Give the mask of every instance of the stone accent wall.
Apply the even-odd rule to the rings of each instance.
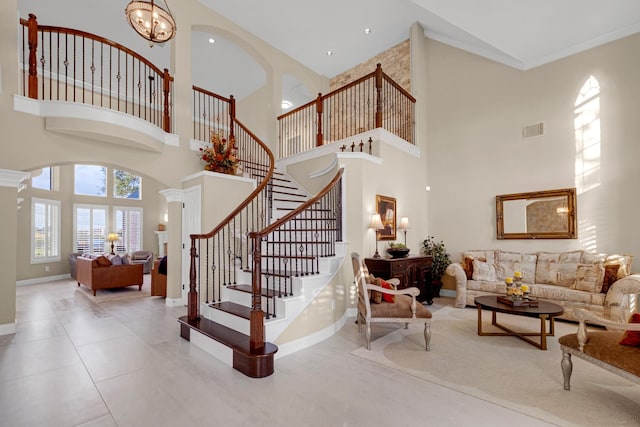
[[[377,63],[381,64],[382,70],[403,88],[411,94],[410,63],[410,41],[408,39],[395,46],[358,65],[351,69],[332,78],[330,82],[330,89],[334,90],[343,86],[363,76],[375,71]]]

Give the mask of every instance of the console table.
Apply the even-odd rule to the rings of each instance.
[[[370,273],[377,277],[384,279],[397,278],[400,280],[399,288],[416,287],[421,291],[417,299],[422,302],[426,301],[429,305],[433,303],[433,298],[438,296],[436,291],[432,285],[431,275],[432,257],[430,256],[415,255],[402,258],[366,258],[365,263]]]

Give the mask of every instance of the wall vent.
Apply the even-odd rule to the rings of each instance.
[[[522,133],[523,139],[529,138],[542,135],[544,134],[544,123],[540,122],[542,123],[532,124],[534,125],[525,126]]]

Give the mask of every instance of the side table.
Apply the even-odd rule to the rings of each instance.
[[[426,301],[429,305],[433,303],[433,298],[438,296],[432,286],[431,274],[432,260],[432,256],[422,255],[415,255],[402,258],[392,258],[388,257],[374,258],[366,258],[364,261],[370,273],[377,277],[384,279],[396,278],[400,280],[399,288],[416,287],[421,291],[417,298],[421,302]]]

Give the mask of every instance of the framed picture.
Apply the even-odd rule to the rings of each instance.
[[[394,198],[380,195],[376,195],[376,209],[380,216],[384,229],[379,231],[378,236],[378,240],[396,240],[396,199]]]

